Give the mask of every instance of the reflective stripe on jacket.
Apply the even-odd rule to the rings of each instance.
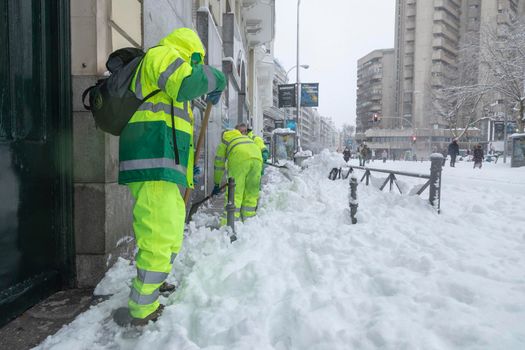
[[[158,88],[162,91],[149,99],[139,107],[120,136],[120,148],[119,152],[120,160],[119,183],[124,184],[133,182],[162,180],[176,183],[188,187],[193,187],[193,117],[189,102],[178,102],[177,98],[183,79],[191,75],[193,69],[189,63],[192,52],[197,52],[204,55],[204,48],[199,38],[195,32],[187,28],[177,29],[161,41],[159,46],[149,49],[137,70],[130,89],[135,92],[138,98],[142,98]],[[175,137],[173,136],[172,113],[175,126]],[[172,144],[175,138],[176,147]],[[178,157],[174,156],[176,150]]]
[[[241,134],[238,130],[234,129],[223,133],[221,142],[217,149],[214,166],[214,183],[219,185],[226,169],[226,162],[230,163],[233,162],[242,162],[249,159],[255,159],[262,162],[261,150],[250,137]]]

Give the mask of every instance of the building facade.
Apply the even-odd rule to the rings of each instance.
[[[284,68],[277,59],[274,59],[274,73],[272,85],[272,102],[271,106],[265,108],[263,113],[264,119],[263,137],[266,143],[271,144],[271,139],[272,131],[276,128],[282,128],[286,127],[286,121],[292,117],[290,108],[279,108],[278,86],[282,84],[288,84],[288,79]]]
[[[384,127],[392,126],[394,122],[393,118],[395,111],[395,90],[394,49],[388,49],[386,50],[375,50],[358,60],[357,90],[356,131],[362,133],[376,124],[380,118]],[[377,121],[373,121],[375,116]]]
[[[377,50],[362,58],[358,63],[358,76],[357,137],[360,141],[369,140],[369,147],[378,149],[385,148],[401,156],[407,152],[414,154],[419,158],[427,158],[432,152],[443,149],[451,140],[452,134],[447,121],[435,108],[439,90],[450,85],[459,73],[458,66],[461,59],[470,59],[460,57],[459,46],[468,37],[482,36],[482,27],[494,24],[505,25],[510,17],[519,15],[524,8],[523,1],[515,0],[436,0],[432,1],[410,0],[396,0],[396,18],[394,60],[393,66],[394,72],[394,105],[392,118],[385,118],[375,123],[370,116],[378,112],[388,99],[378,95],[380,76],[377,72],[385,70],[385,65],[379,63],[382,50]],[[487,139],[491,129],[482,125],[481,129],[474,128],[468,135],[468,142],[478,142]],[[375,79],[364,79],[367,62],[372,71],[376,71]],[[477,119],[482,117],[484,112],[483,107],[489,102],[483,102],[477,110]],[[483,65],[479,63],[479,77],[483,76]],[[492,101],[502,98],[498,96],[486,96]],[[381,142],[371,141],[380,139]]]

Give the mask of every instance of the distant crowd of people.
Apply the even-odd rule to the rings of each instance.
[[[366,143],[362,143],[356,148],[355,157],[359,159],[359,166],[364,166],[371,161],[379,158],[384,164],[389,158],[389,154],[388,150],[384,149],[380,152],[380,157],[376,157],[377,154],[375,149],[371,149]],[[454,138],[447,148],[443,150],[443,167],[446,164],[446,160],[450,157],[450,167],[455,167],[457,158],[460,154],[458,139]],[[472,150],[467,150],[466,156],[470,157],[472,154],[473,168],[481,169],[485,155],[481,144],[477,144]],[[343,158],[346,163],[352,158],[352,151],[348,146],[343,151]],[[411,154],[407,151],[404,157],[399,157],[400,159],[417,161],[417,158],[416,154]],[[390,159],[394,161],[396,160],[396,153],[391,151]]]

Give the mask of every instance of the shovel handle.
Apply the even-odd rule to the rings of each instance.
[[[205,111],[199,134],[198,140],[194,156],[194,164],[198,161],[205,138],[206,131],[210,116],[212,108],[212,104],[208,101]],[[184,197],[184,201],[186,205],[189,200],[191,193],[192,189],[188,187],[185,192]]]

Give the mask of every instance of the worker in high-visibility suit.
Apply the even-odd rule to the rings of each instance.
[[[128,186],[135,201],[133,212],[133,224],[138,250],[136,257],[137,275],[133,280],[127,309],[114,314],[115,321],[120,324],[140,325],[156,319],[162,311],[163,306],[158,303],[159,288],[166,280],[174,260],[182,245],[185,216],[185,204],[178,186],[193,188],[194,182],[194,151],[193,131],[194,120],[189,101],[207,93],[207,100],[214,104],[218,103],[226,82],[225,77],[221,71],[203,64],[205,50],[197,34],[189,28],[179,28],[160,41],[159,45],[149,49],[137,69],[130,88],[140,100],[157,89],[162,90],[144,102],[134,114],[120,136],[119,165],[119,183]]]
[[[220,190],[220,184],[226,169],[229,177],[233,177],[235,181],[235,193],[234,200],[236,209],[235,214],[236,219],[244,219],[252,217],[256,214],[257,203],[259,195],[262,165],[261,149],[247,136],[242,134],[240,129],[246,129],[246,124],[239,124],[236,129],[223,132],[222,139],[217,149],[214,166],[214,180],[215,186],[212,194],[218,194]],[[223,218],[220,224],[225,224],[225,218]]]
[[[248,128],[246,134],[249,138],[253,140],[256,145],[260,148],[263,162],[264,163],[266,163],[269,157],[269,152],[262,138],[258,136],[253,133],[253,130]],[[262,176],[264,173],[264,164],[263,165],[262,172]]]

